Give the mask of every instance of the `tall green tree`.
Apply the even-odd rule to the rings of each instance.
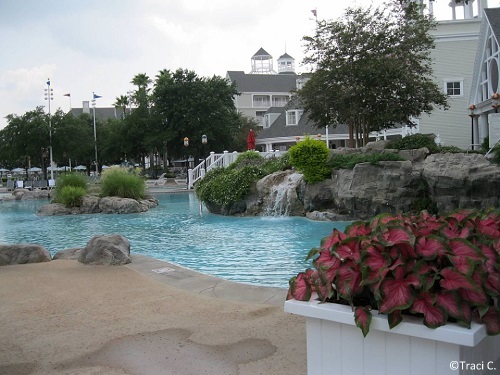
[[[151,129],[153,120],[152,116],[151,105],[150,86],[152,81],[146,73],[139,73],[133,77],[131,83],[138,87],[132,96],[131,100],[135,104],[136,108],[130,115],[125,118],[124,125],[122,130],[123,134],[124,153],[133,160],[142,160],[143,167],[146,156],[151,153],[151,146],[147,144],[147,139],[151,134]]]
[[[421,6],[412,1],[392,0],[377,8],[372,7],[364,8],[360,7],[348,8],[342,17],[334,21],[318,21],[315,36],[305,37],[306,47],[305,63],[314,66],[314,71],[309,80],[298,93],[309,116],[319,127],[332,126],[342,123],[349,124],[351,147],[355,147],[355,137],[359,142],[366,143],[370,132],[390,128],[398,124],[414,125],[413,119],[438,107],[448,108],[447,97],[433,80],[431,51],[434,47],[434,41],[429,31],[435,27],[435,23],[431,17],[423,14]]]
[[[2,157],[8,165],[27,169],[31,166],[39,165],[43,167],[46,162],[46,152],[50,147],[48,116],[44,113],[42,105],[33,110],[27,112],[21,116],[11,114],[7,116],[7,126],[1,130],[0,140],[1,140],[0,148],[2,149]]]
[[[143,106],[149,107],[149,85],[153,82],[150,78],[146,73],[139,73],[133,77],[131,83],[138,87],[134,94],[133,99],[138,107]]]
[[[69,165],[70,159],[72,165],[83,164],[90,170],[91,163],[95,158],[94,150],[93,121],[89,114],[83,114],[76,117],[69,113],[65,113],[58,109],[52,118],[53,130],[53,155],[56,162],[61,165]],[[98,143],[101,140],[99,136]]]
[[[193,71],[179,69],[174,72],[163,70],[157,75],[153,95],[154,108],[162,133],[162,140],[168,144],[169,154],[175,157],[184,157],[187,153],[197,159],[207,156],[208,150],[219,152],[231,149],[239,141],[242,124],[241,118],[237,113],[234,106],[233,98],[237,93],[235,85],[218,76],[214,76],[210,78],[200,77]],[[206,135],[210,144],[206,147],[201,143],[202,135]],[[185,147],[183,141],[185,137],[189,137],[189,147]]]

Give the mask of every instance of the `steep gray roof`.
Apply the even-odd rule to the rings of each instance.
[[[273,57],[270,54],[261,47],[253,56],[254,57],[260,56]]]
[[[256,138],[256,140],[264,141],[268,138],[304,136],[308,135],[313,138],[318,134],[326,135],[326,130],[324,127],[318,128],[313,121],[309,119],[307,112],[303,112],[298,124],[299,125],[286,125],[286,111],[292,109],[302,109],[302,105],[297,97],[295,97],[284,107],[272,107],[267,110],[265,114],[274,113],[279,113],[279,116],[269,128],[262,129]],[[329,135],[348,134],[349,129],[347,124],[337,124],[334,128],[331,124],[328,129]],[[394,128],[402,128],[401,124],[397,124]]]
[[[317,128],[313,121],[309,120],[308,116],[306,112],[303,113],[299,121],[298,125],[286,125],[286,111],[292,108],[300,108],[300,106],[295,106],[296,100],[292,99],[286,107],[272,107],[265,113],[279,113],[280,115],[269,128],[262,129],[256,138],[258,140],[264,140],[268,138],[285,137],[304,136],[308,135],[312,137],[319,133],[324,135],[326,133],[325,128]],[[331,125],[329,128],[329,134],[344,134],[348,133],[348,126],[344,124],[339,124],[334,129]]]
[[[279,74],[247,74],[242,71],[227,71],[227,77],[232,82],[236,82],[238,92],[290,92],[296,88],[296,79],[298,78],[297,74],[277,75]]]
[[[498,41],[500,42],[500,8],[486,8],[488,9],[484,9],[485,14],[488,19],[490,25],[497,40]]]
[[[281,59],[295,59],[288,54],[289,53],[285,53],[281,56],[280,56],[278,60]]]

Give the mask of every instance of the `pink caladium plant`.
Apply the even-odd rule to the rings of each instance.
[[[291,279],[287,299],[306,301],[316,297],[323,302],[341,303],[352,307],[356,325],[362,330],[364,337],[368,334],[373,310],[387,315],[389,327],[393,328],[403,320],[405,315],[421,316],[425,325],[430,328],[436,328],[452,321],[469,328],[473,321],[484,324],[489,335],[500,334],[500,311],[499,307],[500,285],[500,210],[481,211],[471,210],[460,210],[445,216],[434,216],[426,212],[394,215],[382,214],[369,221],[357,221],[348,226],[343,234],[335,228],[330,235],[322,240],[319,248],[312,249],[307,256],[314,268],[307,269]]]

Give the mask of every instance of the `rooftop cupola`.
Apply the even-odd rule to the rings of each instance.
[[[252,69],[250,74],[277,74],[273,69],[273,57],[262,48],[260,48],[252,57],[251,61],[252,65]]]
[[[285,52],[282,56],[279,57],[277,61],[278,63],[278,74],[295,74],[295,59],[289,55]]]

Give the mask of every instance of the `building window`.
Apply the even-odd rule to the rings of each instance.
[[[291,110],[286,112],[286,124],[287,126],[292,125],[298,125],[301,115],[303,111],[299,110]]]
[[[289,97],[287,96],[273,96],[272,101],[272,106],[275,107],[283,107],[288,103],[289,99]]]
[[[445,81],[445,93],[450,96],[462,96],[463,90],[463,81]]]
[[[270,126],[270,115],[265,115],[264,117],[263,124],[263,128],[269,128]]]
[[[268,95],[254,95],[253,98],[253,107],[270,107],[270,96]]]

